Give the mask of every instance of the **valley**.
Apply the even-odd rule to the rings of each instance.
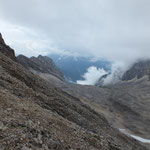
[[[0,150],[150,150],[150,41],[150,0],[47,0],[1,0],[0,7]]]
[[[34,58],[34,63],[26,57],[20,58],[16,58],[13,50],[5,44],[1,35],[0,44],[0,70],[1,74],[0,83],[0,101],[1,105],[0,114],[0,149],[23,150],[34,150],[38,149],[45,150],[49,149],[60,150],[69,150],[73,149],[90,150],[146,150],[147,145],[140,143],[134,139],[121,133],[118,128],[122,128],[125,127],[131,131],[142,137],[149,138],[149,82],[146,78],[139,80],[119,83],[112,87],[83,86],[69,83],[63,80],[63,76],[60,77],[61,73],[55,67],[55,65],[47,65],[49,64],[53,64],[48,57],[39,56],[38,59]],[[42,69],[42,66],[48,66],[47,71]],[[55,72],[51,73],[51,72],[54,68]]]

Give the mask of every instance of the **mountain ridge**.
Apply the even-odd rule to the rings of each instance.
[[[28,69],[33,69],[35,71],[43,73],[51,74],[56,77],[62,81],[65,81],[64,76],[60,69],[58,69],[58,67],[54,64],[53,60],[46,56],[42,56],[40,55],[37,57],[33,57],[29,58],[25,56],[21,55],[19,55],[18,57],[17,55],[17,60],[24,66]]]
[[[14,50],[7,45],[6,44],[3,38],[1,32],[0,34],[0,51],[4,54],[16,61],[15,53]]]
[[[133,65],[127,72],[126,71],[122,78],[123,81],[126,81],[131,80],[135,78],[139,79],[145,76],[146,74],[149,78],[150,80],[150,60],[141,60],[139,61],[134,64]]]

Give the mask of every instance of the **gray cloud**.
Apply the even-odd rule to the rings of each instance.
[[[3,27],[2,31],[5,35],[8,41],[17,49],[18,53],[21,52],[28,55],[32,54],[45,53],[43,54],[56,51],[58,52],[66,50],[83,54],[86,53],[92,54],[98,57],[106,58],[115,61],[127,63],[131,63],[137,59],[150,57],[150,8],[150,0],[122,0],[124,1],[116,0],[67,0],[28,0],[24,1],[16,0],[11,1],[9,0],[0,0],[1,5],[0,6],[0,28],[3,21],[4,22],[10,25],[8,31]],[[11,28],[15,29],[19,29],[21,33],[17,31],[11,30]],[[20,40],[17,36],[21,35]],[[11,36],[13,32],[14,37]],[[23,45],[29,45],[24,47]]]

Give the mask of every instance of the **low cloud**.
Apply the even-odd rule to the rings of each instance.
[[[16,53],[16,55],[19,54],[23,54],[29,57],[33,56],[37,56],[40,54],[44,55],[53,54],[58,54],[64,56],[72,56],[77,57],[81,55],[77,52],[73,52],[65,49],[63,49],[56,46],[58,45],[54,44],[53,40],[48,37],[42,33],[26,27],[18,25],[15,25],[9,22],[0,19],[0,32],[1,32],[6,43],[14,49]]]
[[[12,24],[9,22],[2,20],[0,20],[0,32],[2,33],[3,37],[7,44],[11,46],[14,50],[15,49],[16,54],[24,54],[29,57],[32,56],[36,56],[40,54],[46,55],[49,53],[51,46],[53,49],[52,42],[45,37],[41,34],[30,29],[22,26]]]
[[[131,66],[125,65],[126,64],[119,62],[115,62],[117,63],[112,64],[111,70],[109,74],[107,76],[103,81],[103,82],[102,86],[106,86],[112,84],[114,84],[120,81],[121,81],[122,77],[125,72],[126,70],[127,72],[127,69]]]
[[[100,77],[108,73],[103,69],[97,68],[94,66],[92,66],[88,68],[87,71],[83,76],[84,80],[79,80],[78,79],[77,84],[86,85],[95,85],[97,81],[98,81]]]
[[[70,54],[75,52],[81,55],[85,54],[93,55],[97,57],[104,58],[116,62],[120,61],[125,64],[131,64],[139,58],[150,58],[150,8],[149,10],[150,0],[93,0],[53,0],[28,0],[24,1],[16,0],[11,1],[9,0],[0,0],[0,28],[3,21],[8,23],[3,28],[2,34],[3,33],[8,44],[12,45],[18,53],[24,54],[28,56],[41,54],[45,55],[48,53],[66,53]],[[7,25],[11,23],[11,26]]]
[[[113,64],[112,65],[111,70],[108,72],[103,69],[104,68],[100,69],[99,67],[99,69],[94,66],[89,67],[87,70],[87,71],[83,76],[84,80],[79,80],[78,79],[77,84],[86,85],[94,85],[98,83],[99,81],[100,86],[106,86],[112,84],[114,84],[120,82],[124,73],[129,67],[130,66],[124,65],[125,64],[121,62],[117,62]],[[106,76],[104,78],[104,75],[108,75]],[[101,80],[101,81],[98,80],[102,79]]]

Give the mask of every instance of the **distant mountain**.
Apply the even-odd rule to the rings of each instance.
[[[110,70],[111,66],[111,62],[104,60],[95,60],[94,62],[92,57],[75,57],[67,56],[53,55],[49,55],[50,59],[51,57],[55,63],[62,71],[67,79],[71,81],[76,82],[78,80],[83,80],[83,79],[82,75],[87,72],[87,69],[92,66],[94,66],[98,68],[102,68],[107,71]]]
[[[134,64],[123,76],[122,80],[125,81],[130,80],[135,78],[139,79],[142,78],[142,77],[147,75],[149,78],[150,80],[150,60],[143,60],[145,61],[140,61]]]
[[[65,80],[64,77],[63,73],[61,71],[50,58],[46,56],[42,56],[40,55],[37,57],[33,57],[29,58],[25,57],[27,56],[19,55],[17,58],[18,61],[24,66],[28,69],[33,70],[31,71],[36,71],[41,73],[50,74],[54,76],[63,81]]]

